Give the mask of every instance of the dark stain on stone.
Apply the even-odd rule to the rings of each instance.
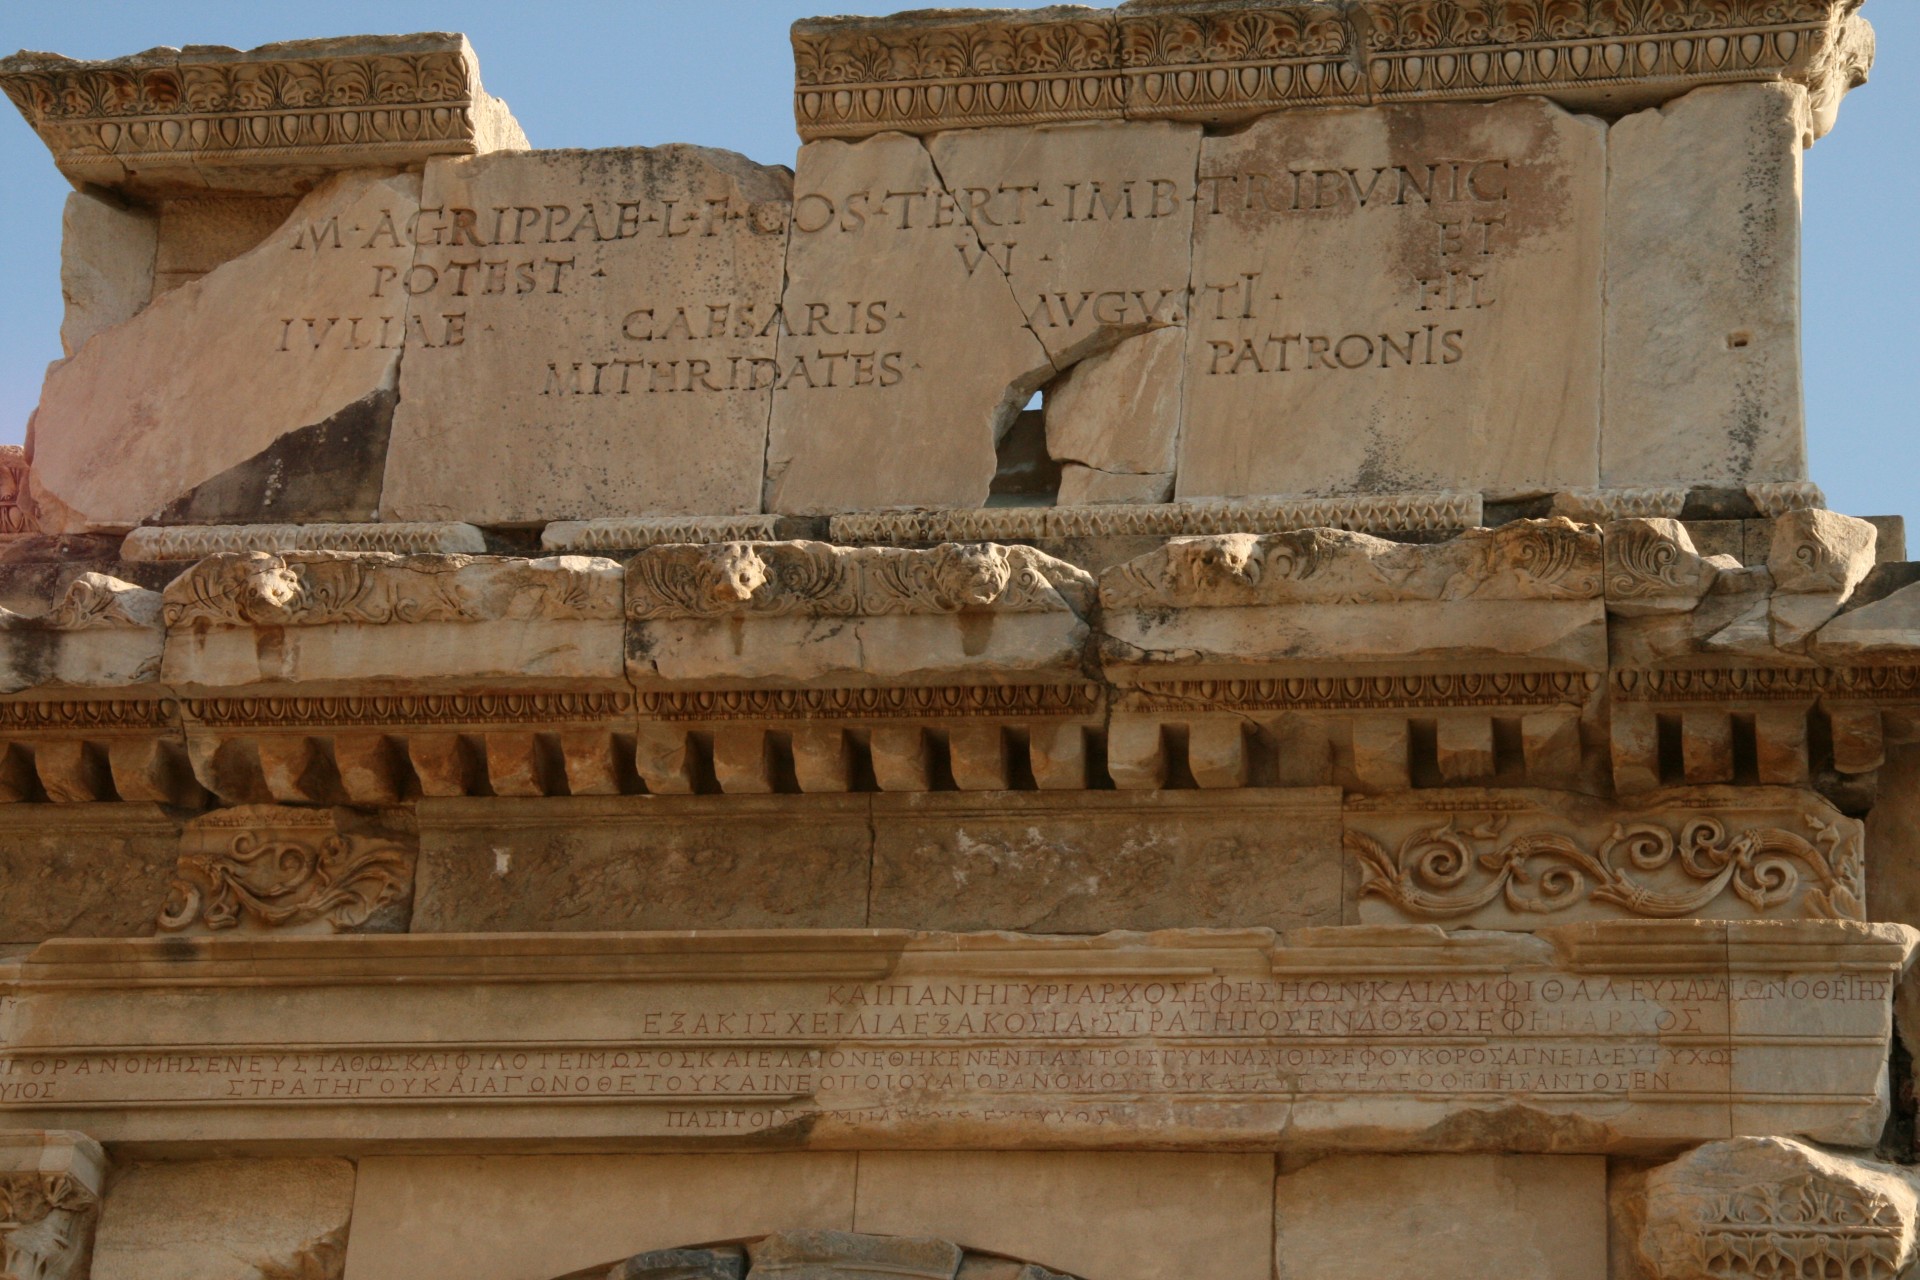
[[[196,486],[152,516],[150,522],[161,525],[256,522],[363,522],[377,519],[396,394],[383,389],[354,402],[321,423],[286,433],[263,451]]]

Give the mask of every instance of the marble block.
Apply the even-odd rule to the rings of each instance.
[[[1801,153],[1810,129],[1807,90],[1789,82],[1706,87],[1613,124],[1607,139],[1605,370],[1599,482],[1609,487],[1684,482],[1723,486],[1806,479],[1799,322]]]
[[[1607,1280],[1607,1173],[1605,1160],[1587,1156],[1523,1155],[1413,1155],[1328,1158],[1276,1179],[1274,1211],[1274,1275],[1277,1280],[1354,1280],[1359,1277],[1416,1277],[1420,1280],[1489,1280],[1493,1277],[1526,1277],[1530,1280]]]
[[[808,514],[897,506],[983,506],[996,468],[996,444],[1015,414],[1056,371],[1047,349],[1035,335],[1001,265],[974,228],[921,140],[884,133],[857,143],[826,141],[803,145],[797,162],[793,223],[774,382],[764,504],[769,511]]]
[[[380,278],[406,270],[414,252],[404,238],[418,211],[419,177],[355,170],[320,182],[286,224],[254,249],[156,299],[131,319],[95,333],[71,358],[50,368],[32,426],[34,499],[47,532],[122,530],[171,510],[175,522],[368,520],[376,513],[401,350],[461,343],[461,322],[408,310],[404,299],[373,293]]]
[[[1596,484],[1600,406],[1605,125],[1533,98],[1488,105],[1431,104],[1286,113],[1203,141],[1195,208],[1192,316],[1177,496],[1183,498],[1466,488],[1518,496]]]
[[[384,518],[506,524],[634,515],[719,515],[759,511],[791,188],[788,172],[715,149],[675,145],[657,148],[519,152],[433,160],[427,166],[413,256],[397,270],[366,273],[374,296],[461,332],[461,341],[413,353],[402,372],[382,506]]]
[[[355,1192],[355,1165],[346,1159],[265,1159],[136,1164],[119,1173],[108,1193],[95,1244],[92,1280],[274,1280],[278,1277],[339,1276],[344,1261]]]

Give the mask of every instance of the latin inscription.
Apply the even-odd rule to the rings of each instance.
[[[1513,161],[1502,156],[1365,167],[1297,168],[1202,175],[1197,181],[1197,217],[1308,220],[1372,218],[1380,225],[1380,253],[1402,263],[1403,278],[1395,296],[1371,300],[1373,307],[1386,306],[1392,318],[1362,327],[1298,313],[1290,304],[1283,283],[1245,272],[1239,280],[1205,285],[1220,304],[1201,313],[1205,354],[1200,367],[1205,376],[1401,371],[1453,366],[1468,359],[1473,337],[1465,316],[1497,306],[1500,296],[1498,274],[1513,197]],[[1408,254],[1393,248],[1406,240],[1405,219],[1421,218],[1431,227]]]
[[[334,218],[293,227],[289,246],[298,253],[367,253],[365,308],[358,314],[284,317],[273,349],[281,353],[459,347],[492,325],[487,308],[524,300],[581,298],[592,284],[593,306],[624,285],[638,299],[657,288],[663,265],[645,250],[637,260],[617,249],[663,243],[665,253],[697,252],[700,243],[735,235],[785,237],[788,219],[785,205],[727,200],[628,199],[467,208],[441,205],[407,212],[385,209],[368,225]],[[890,386],[904,375],[900,354],[869,343],[822,351],[814,361],[775,362],[769,354],[774,334],[794,330],[779,306],[730,299],[663,299],[627,308],[613,307],[595,321],[607,331],[605,354],[559,354],[534,366],[523,393],[534,397],[615,396],[669,392],[750,392],[783,385]],[[866,318],[859,332],[875,336],[886,328],[886,302],[852,303]],[[824,303],[804,308],[803,330],[852,333],[818,317],[839,307]],[[414,250],[409,266],[391,262],[392,250]]]

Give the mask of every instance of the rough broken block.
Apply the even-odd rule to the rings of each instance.
[[[420,206],[418,176],[352,172],[326,180],[302,201],[291,220],[259,247],[160,297],[124,324],[97,332],[74,356],[50,369],[33,425],[33,495],[49,531],[121,530],[173,510],[175,522],[370,520],[378,511],[396,379],[402,351],[463,343],[463,321],[409,309],[403,297],[374,294],[381,278],[396,279],[412,265],[414,249],[406,238]]]

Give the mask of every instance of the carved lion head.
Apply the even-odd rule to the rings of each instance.
[[[952,607],[980,606],[992,603],[1006,590],[1012,578],[1012,564],[1005,548],[983,543],[945,544],[933,549],[930,570],[930,580],[938,596]]]
[[[303,594],[301,580],[280,557],[265,552],[253,552],[236,558],[227,565],[227,589],[240,611],[251,619],[270,620],[280,617],[297,604]]]
[[[715,609],[722,609],[749,601],[768,580],[768,566],[755,549],[747,544],[733,542],[706,547],[694,562],[692,586],[698,605]]]
[[[1249,587],[1258,583],[1261,573],[1258,538],[1250,534],[1223,535],[1175,539],[1167,544],[1167,583],[1177,593],[1188,595],[1226,588]]]

